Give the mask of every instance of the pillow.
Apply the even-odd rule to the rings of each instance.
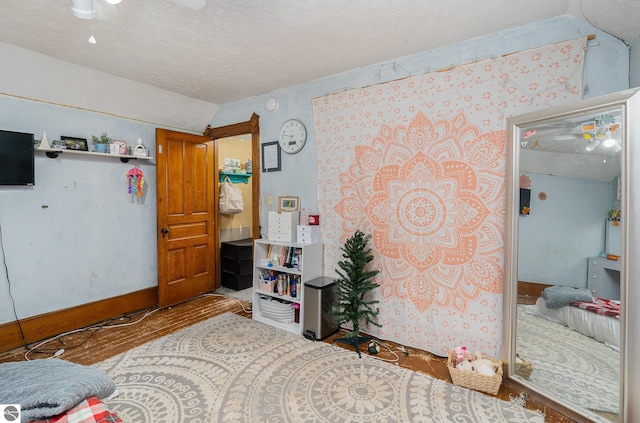
[[[577,288],[565,286],[552,286],[544,289],[542,296],[545,299],[547,308],[553,309],[566,306],[573,302],[594,302],[594,299],[589,289],[585,288]]]

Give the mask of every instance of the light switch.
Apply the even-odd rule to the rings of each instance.
[[[268,194],[267,197],[267,205],[273,205],[273,196],[272,194]]]

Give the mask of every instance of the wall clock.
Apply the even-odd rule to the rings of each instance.
[[[281,149],[287,153],[294,154],[300,151],[305,144],[307,135],[306,127],[301,121],[294,119],[289,119],[281,127],[278,139]]]

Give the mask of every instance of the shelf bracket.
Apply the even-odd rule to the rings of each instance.
[[[60,153],[59,152],[47,151],[45,153],[48,158],[53,158],[51,159],[57,158]]]

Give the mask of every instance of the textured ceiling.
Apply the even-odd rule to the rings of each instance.
[[[381,0],[208,0],[201,10],[195,11],[166,0],[124,0],[117,6],[118,16],[110,20],[93,20],[93,32],[98,44],[90,45],[87,41],[92,31],[92,21],[73,17],[70,0],[2,0],[0,7],[0,41],[70,62],[209,102],[221,104],[373,64],[560,15],[571,15],[584,20],[630,44],[640,30],[640,0],[494,0],[488,1],[466,0],[451,1]]]

